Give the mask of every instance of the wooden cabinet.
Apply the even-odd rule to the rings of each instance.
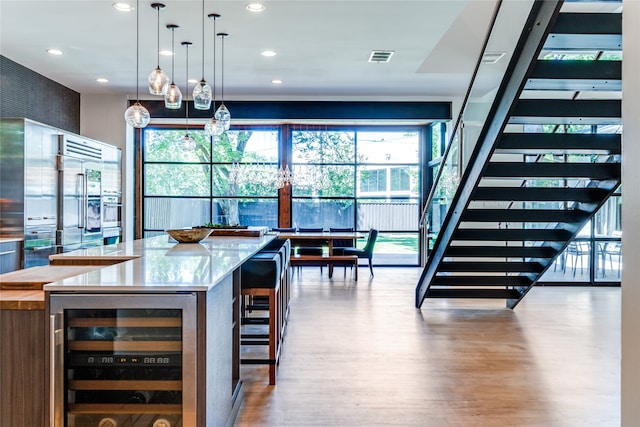
[[[38,304],[29,304],[23,300],[7,301],[5,296],[19,291],[0,291],[2,295],[2,309],[0,309],[0,335],[2,339],[0,346],[0,415],[0,427],[13,427],[17,426],[44,427],[49,424],[45,422],[45,407],[47,396],[45,389],[45,378],[47,370],[45,344],[45,317],[43,297]],[[22,309],[18,306],[23,306],[28,309]]]

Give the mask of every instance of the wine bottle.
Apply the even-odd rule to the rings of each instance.
[[[129,403],[144,404],[149,403],[153,397],[153,392],[145,390],[141,390],[143,391],[134,391],[129,398]]]
[[[170,422],[166,419],[162,418],[159,418],[153,423],[152,427],[171,427],[171,426]]]
[[[118,424],[116,420],[112,418],[108,417],[104,417],[106,418],[102,418],[99,422],[98,427],[118,427]]]

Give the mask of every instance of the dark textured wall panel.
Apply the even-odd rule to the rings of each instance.
[[[24,117],[65,130],[80,134],[80,94],[21,65],[3,56],[0,56],[0,117]]]

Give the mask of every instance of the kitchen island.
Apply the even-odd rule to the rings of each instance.
[[[163,426],[232,426],[242,399],[242,383],[239,376],[240,332],[240,266],[275,237],[271,235],[256,237],[210,237],[197,244],[176,244],[165,235],[99,248],[82,250],[89,261],[100,262],[101,258],[124,257],[128,260],[49,284],[44,286],[47,319],[51,319],[47,344],[51,366],[48,385],[50,396],[47,413],[50,425],[87,426],[109,421],[117,425],[147,426],[158,422]],[[75,250],[66,257],[81,262]]]

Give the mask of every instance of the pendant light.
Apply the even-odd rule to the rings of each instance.
[[[165,8],[165,5],[161,3],[152,3],[151,7],[157,10],[157,66],[155,70],[151,72],[148,78],[148,85],[150,93],[154,95],[162,95],[167,88],[169,82],[169,78],[165,72],[161,69],[159,64],[160,60],[159,33],[159,20],[160,10]]]
[[[175,52],[174,35],[175,29],[179,28],[179,26],[174,24],[168,24],[166,27],[172,31],[172,70],[171,83],[168,87],[164,95],[165,107],[168,109],[180,109],[182,102],[182,94],[178,86],[174,82],[174,72]]]
[[[204,0],[202,2],[202,79],[194,88],[193,93],[194,109],[207,110],[210,108],[212,100],[212,93],[211,86],[209,86],[205,80],[204,76],[205,66],[204,68],[205,58],[205,37],[204,20],[205,16],[204,11]]]
[[[193,139],[189,134],[189,130],[188,123],[189,115],[188,92],[188,80],[189,70],[188,66],[189,62],[189,48],[193,43],[184,40],[181,44],[185,46],[186,52],[186,67],[185,86],[187,95],[185,101],[185,109],[186,119],[185,134],[181,141],[181,147],[183,151],[194,151],[196,147],[195,141]]]
[[[224,104],[224,39],[230,35],[226,33],[218,33],[217,36],[221,38],[221,46],[222,50],[221,55],[222,59],[221,70],[221,104],[215,113],[214,117],[219,121],[222,122],[225,131],[229,130],[230,126],[231,119],[230,112]]]
[[[143,128],[147,126],[150,120],[150,115],[148,110],[139,103],[139,86],[138,82],[139,74],[139,9],[139,0],[136,0],[136,103],[128,108],[125,112],[124,117],[127,124],[135,128]]]
[[[214,113],[216,109],[215,105],[216,93],[216,56],[216,42],[215,38],[217,33],[216,32],[216,20],[222,16],[218,14],[212,13],[207,16],[214,21],[214,33],[213,56],[213,107]],[[204,129],[206,135],[212,137],[221,135],[224,131],[224,127],[223,123],[218,121],[214,116],[206,123]]]

